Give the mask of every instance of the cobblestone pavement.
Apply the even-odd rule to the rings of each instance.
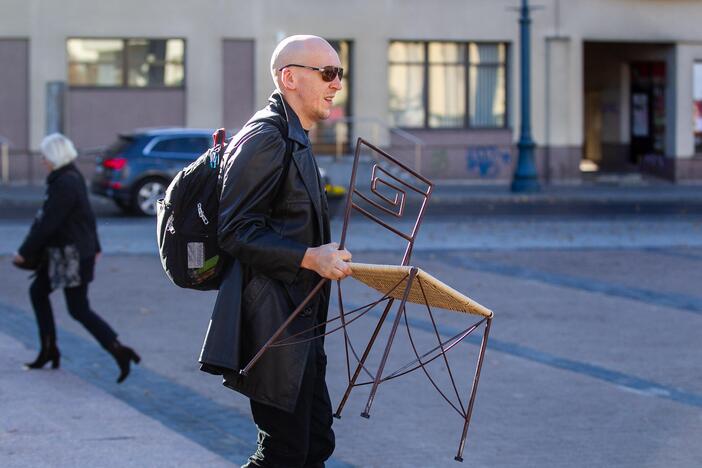
[[[702,467],[702,376],[700,372],[702,324],[702,245],[699,219],[651,217],[603,220],[447,219],[428,221],[411,262],[496,311],[465,453],[466,465],[482,467]],[[10,267],[8,258],[27,227],[18,221],[0,223],[0,372],[0,465],[17,467],[54,466],[220,466],[242,463],[253,447],[255,434],[245,399],[221,386],[218,378],[199,372],[196,361],[215,295],[174,288],[164,276],[153,248],[153,226],[146,220],[101,219],[100,230],[107,255],[101,259],[91,291],[91,305],[119,331],[121,340],[137,348],[144,359],[124,385],[114,385],[117,368],[80,326],[69,317],[58,294],[54,299],[63,359],[60,371],[26,372],[17,369],[36,352],[36,332],[27,296],[27,275]],[[359,416],[368,393],[367,386],[355,389],[341,419],[336,421],[337,447],[331,466],[412,467],[462,466],[453,461],[462,425],[459,416],[434,390],[424,374],[416,372],[381,385],[368,420]],[[408,309],[409,325],[402,325],[387,369],[398,368],[411,359],[407,329],[419,349],[429,350],[437,343],[425,310],[413,306]],[[395,246],[362,225],[349,239],[355,261],[396,262]],[[347,384],[342,336],[333,333],[327,340],[329,389],[335,405]],[[478,348],[476,339],[469,339],[448,353],[462,395],[466,395]],[[474,322],[468,315],[439,311],[435,314],[442,337],[454,335]],[[374,295],[352,279],[342,283],[346,310],[370,301]],[[366,339],[381,312],[375,309],[349,327],[351,339],[357,347]],[[440,388],[452,394],[440,359],[428,368]],[[369,367],[376,365],[380,356],[372,355]]]

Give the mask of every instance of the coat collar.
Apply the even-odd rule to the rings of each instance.
[[[48,175],[46,179],[47,183],[51,183],[63,174],[67,172],[73,171],[77,171],[76,166],[72,163],[63,166],[57,169],[52,170]]]
[[[297,142],[301,145],[308,147],[311,145],[306,132],[300,122],[299,118],[290,105],[285,100],[281,93],[278,91],[274,91],[269,98],[269,108],[274,112],[284,117],[288,125],[288,138]]]

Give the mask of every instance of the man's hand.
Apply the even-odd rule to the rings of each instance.
[[[24,263],[25,261],[24,257],[21,255],[17,253],[16,252],[12,261],[14,265],[20,265]]]
[[[346,262],[350,261],[352,257],[351,253],[345,249],[339,250],[339,243],[330,243],[318,247],[308,248],[303,258],[301,267],[312,270],[316,272],[321,276],[328,279],[335,280],[343,279],[352,273],[351,269]]]

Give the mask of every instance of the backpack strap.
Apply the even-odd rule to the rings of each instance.
[[[253,120],[247,123],[263,122],[268,123],[277,128],[283,138],[286,147],[285,151],[283,173],[279,185],[276,190],[274,200],[278,198],[288,174],[293,151],[292,147],[293,143],[287,136],[287,126],[279,119],[272,116]],[[222,165],[227,149],[231,153],[242,144],[246,142],[249,138],[243,138],[239,141],[229,150],[233,137],[225,141],[225,129],[221,128],[216,131],[213,135],[213,139],[215,144],[215,149],[219,140],[218,157],[217,164],[219,173],[217,182],[218,188],[218,193],[221,195],[223,180]]]

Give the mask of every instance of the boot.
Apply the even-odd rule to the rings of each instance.
[[[120,374],[116,382],[121,383],[126,379],[130,372],[130,363],[133,362],[137,365],[141,359],[139,355],[132,349],[119,343],[116,339],[109,348],[108,350],[112,355],[116,361],[120,369]]]
[[[42,340],[42,346],[39,354],[33,362],[29,363],[25,363],[25,368],[30,369],[41,369],[50,361],[52,362],[51,369],[58,369],[60,365],[60,353],[56,345],[55,340]]]

